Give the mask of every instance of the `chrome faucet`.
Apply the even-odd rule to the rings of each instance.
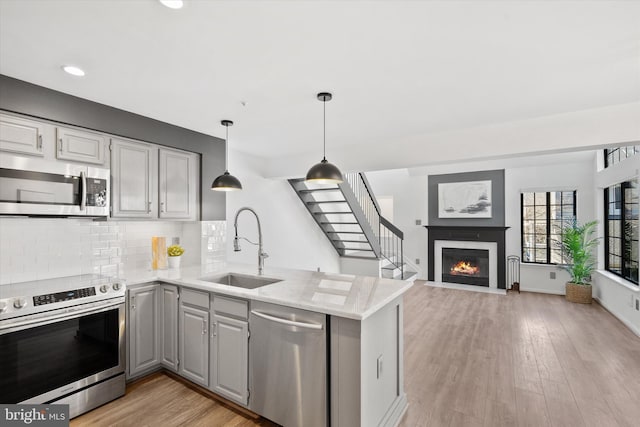
[[[241,250],[240,246],[239,239],[243,239],[250,243],[254,245],[258,245],[258,274],[261,275],[263,274],[264,263],[264,259],[269,256],[263,249],[263,241],[262,237],[261,224],[258,216],[256,212],[252,208],[248,207],[242,207],[236,212],[234,222],[235,235],[233,244],[235,253]],[[251,242],[250,240],[244,237],[238,237],[238,215],[243,211],[249,211],[253,213],[257,221],[258,231],[258,243]]]

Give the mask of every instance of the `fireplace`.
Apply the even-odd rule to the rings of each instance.
[[[440,226],[425,226],[429,230],[428,241],[428,277],[430,281],[487,287],[493,289],[505,289],[506,284],[505,247],[505,232],[508,227],[462,227]]]
[[[479,249],[470,249],[442,247],[442,282],[465,284],[489,287],[489,250]]]

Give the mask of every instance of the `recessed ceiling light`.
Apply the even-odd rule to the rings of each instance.
[[[80,77],[85,76],[85,71],[75,66],[67,65],[66,65],[61,68],[65,71],[65,72],[74,76],[78,76]]]
[[[159,0],[161,4],[162,4],[167,7],[173,9],[181,9],[184,5],[184,4],[183,0]]]

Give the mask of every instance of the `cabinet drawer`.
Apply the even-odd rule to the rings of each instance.
[[[181,297],[182,304],[186,304],[207,309],[209,308],[209,295],[208,293],[185,288],[182,288]]]
[[[226,315],[243,319],[248,319],[248,303],[247,301],[218,296],[219,295],[214,295],[213,302],[213,309],[217,315]]]

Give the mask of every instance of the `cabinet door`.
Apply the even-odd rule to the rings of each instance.
[[[212,330],[211,378],[210,389],[216,393],[243,405],[247,405],[248,397],[248,342],[249,338],[247,322],[221,316],[215,315],[213,319]]]
[[[96,164],[105,164],[105,150],[107,138],[103,135],[76,129],[57,127],[57,143],[56,158],[61,159]]]
[[[197,155],[173,150],[159,149],[159,200],[160,206],[159,217],[167,219],[186,219],[197,220],[197,206],[198,170]]]
[[[157,218],[157,149],[150,145],[118,140],[112,140],[111,147],[112,200],[112,217]]]
[[[43,156],[43,133],[44,125],[38,122],[14,117],[6,115],[0,115],[0,150],[32,155],[39,156]]]
[[[188,379],[201,385],[208,386],[209,341],[207,332],[209,316],[208,312],[201,309],[180,305],[180,351],[179,374]]]
[[[158,297],[157,286],[154,284],[133,289],[129,291],[129,374],[132,377],[150,368],[159,363],[158,326]]]
[[[162,320],[161,323],[161,337],[160,341],[161,347],[161,351],[160,358],[163,365],[175,371],[178,369],[178,287],[171,285],[162,285],[160,288],[160,303],[161,307],[160,312]]]

